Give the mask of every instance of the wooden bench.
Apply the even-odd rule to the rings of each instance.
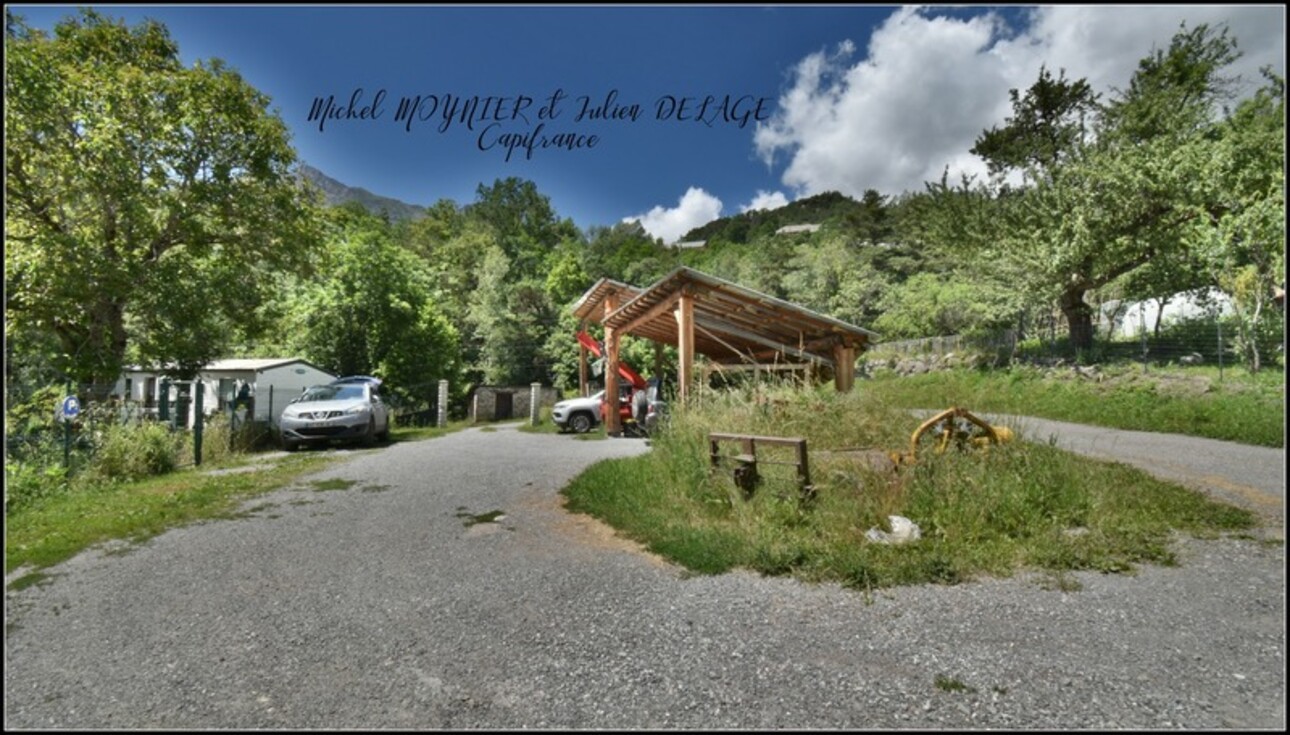
[[[814,488],[810,480],[806,439],[794,437],[776,437],[723,433],[714,433],[708,435],[710,450],[710,462],[712,467],[718,467],[723,456],[719,452],[720,442],[740,442],[742,453],[725,458],[735,461],[734,481],[743,491],[746,497],[751,497],[760,481],[760,476],[757,468],[759,463],[796,466],[800,494],[805,500],[814,496]],[[796,449],[796,460],[792,462],[764,460],[757,460],[757,444],[772,446],[790,446]]]

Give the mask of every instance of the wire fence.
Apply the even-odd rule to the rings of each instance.
[[[1140,363],[1145,371],[1154,367],[1209,365],[1223,369],[1249,365],[1253,347],[1257,349],[1261,367],[1284,366],[1285,356],[1284,314],[1273,314],[1253,330],[1242,331],[1233,318],[1193,318],[1155,326],[1147,325],[1133,334],[1095,329],[1090,349],[1078,349],[1072,345],[1065,321],[1056,317],[1033,324],[1027,333],[1012,329],[972,335],[954,335],[877,343],[872,350],[873,355],[894,355],[904,357],[931,355],[942,357],[952,353],[981,352],[991,356],[995,365],[1018,361],[1040,363],[1071,360],[1087,364],[1122,362]]]

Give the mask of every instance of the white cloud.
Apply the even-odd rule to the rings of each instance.
[[[747,212],[755,210],[772,210],[780,208],[787,205],[789,201],[781,191],[769,192],[758,190],[757,194],[751,202],[741,208],[741,212]]]
[[[651,236],[662,239],[667,244],[673,243],[686,233],[695,228],[717,219],[721,214],[722,202],[716,197],[697,187],[690,187],[679,200],[676,208],[666,209],[661,206],[656,206],[647,213],[624,218],[623,222],[638,221]]]
[[[961,173],[985,173],[984,163],[968,152],[979,134],[1011,114],[1008,90],[1029,88],[1043,64],[1055,73],[1062,68],[1070,79],[1085,78],[1104,99],[1127,84],[1140,59],[1155,49],[1164,49],[1181,24],[1226,23],[1244,55],[1229,71],[1241,75],[1247,94],[1260,84],[1259,68],[1267,64],[1284,76],[1285,9],[1274,6],[1053,6],[1029,11],[1025,28],[1014,34],[993,12],[970,18],[939,17],[915,8],[897,9],[871,36],[865,57],[856,61],[856,44],[845,40],[832,52],[820,51],[801,60],[793,71],[791,88],[780,97],[775,117],[758,127],[754,137],[757,152],[766,163],[788,160],[781,180],[800,197],[833,189],[857,198],[869,187],[886,194],[922,189],[925,181],[937,180],[948,165],[953,179]]]

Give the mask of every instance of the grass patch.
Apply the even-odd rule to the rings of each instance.
[[[547,406],[539,407],[538,424],[534,425],[531,421],[526,419],[518,428],[519,431],[527,433],[554,434],[560,433],[560,429],[554,422],[551,417],[551,407]]]
[[[338,478],[333,478],[322,480],[313,480],[309,484],[315,492],[321,492],[341,490],[348,490],[358,483],[357,480]]]
[[[902,377],[889,373],[862,383],[857,389],[879,395],[890,404],[906,408],[941,409],[956,405],[978,412],[1008,413],[1122,429],[1182,434],[1273,447],[1284,447],[1285,378],[1283,370],[1269,369],[1253,375],[1229,369],[1219,382],[1216,368],[1200,367],[1142,372],[1140,367],[1126,366],[1100,367],[1100,379],[1081,378],[1071,367],[1044,369],[1024,365],[990,372],[963,368]]]
[[[114,539],[142,542],[171,528],[202,520],[229,516],[244,499],[291,485],[299,477],[322,469],[339,457],[295,455],[261,472],[218,475],[206,475],[207,465],[134,482],[79,486],[65,493],[40,500],[6,516],[6,573],[27,563],[40,569],[57,564],[92,546]]]
[[[498,510],[491,511],[479,514],[471,514],[463,508],[459,508],[456,516],[462,519],[465,526],[470,527],[482,523],[488,523],[495,522],[506,515],[504,511]]]
[[[471,422],[464,420],[450,421],[445,427],[429,426],[415,426],[395,427],[390,430],[390,443],[400,443],[417,441],[434,438],[457,432],[472,427]]]
[[[919,421],[904,410],[865,393],[837,394],[828,389],[719,394],[674,417],[667,429],[653,437],[653,453],[595,464],[564,489],[571,510],[596,516],[658,554],[702,575],[720,573],[739,567],[770,575],[789,575],[808,581],[831,581],[862,590],[921,583],[955,584],[979,575],[1007,576],[1019,570],[1127,572],[1139,563],[1176,564],[1168,541],[1175,530],[1200,536],[1242,531],[1255,525],[1252,513],[1211,501],[1203,494],[1155,479],[1129,466],[1090,461],[1045,445],[1017,442],[982,451],[931,455],[897,474],[856,458],[874,450],[903,447]],[[710,471],[706,434],[713,431],[807,438],[816,495],[809,503],[798,497],[793,467],[759,464],[764,482],[747,501],[726,468]],[[865,540],[868,528],[886,529],[889,515],[903,515],[921,526],[921,540],[893,547]],[[783,459],[759,446],[759,460]]]
[[[937,689],[947,692],[960,692],[975,693],[976,689],[967,685],[955,678],[942,675],[937,675],[933,681]]]
[[[47,583],[51,580],[51,576],[39,571],[28,573],[14,580],[7,585],[7,589],[15,591],[22,590],[31,587]]]

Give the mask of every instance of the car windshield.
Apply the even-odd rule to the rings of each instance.
[[[346,400],[364,399],[364,386],[352,384],[320,386],[310,388],[299,398],[298,402]]]

